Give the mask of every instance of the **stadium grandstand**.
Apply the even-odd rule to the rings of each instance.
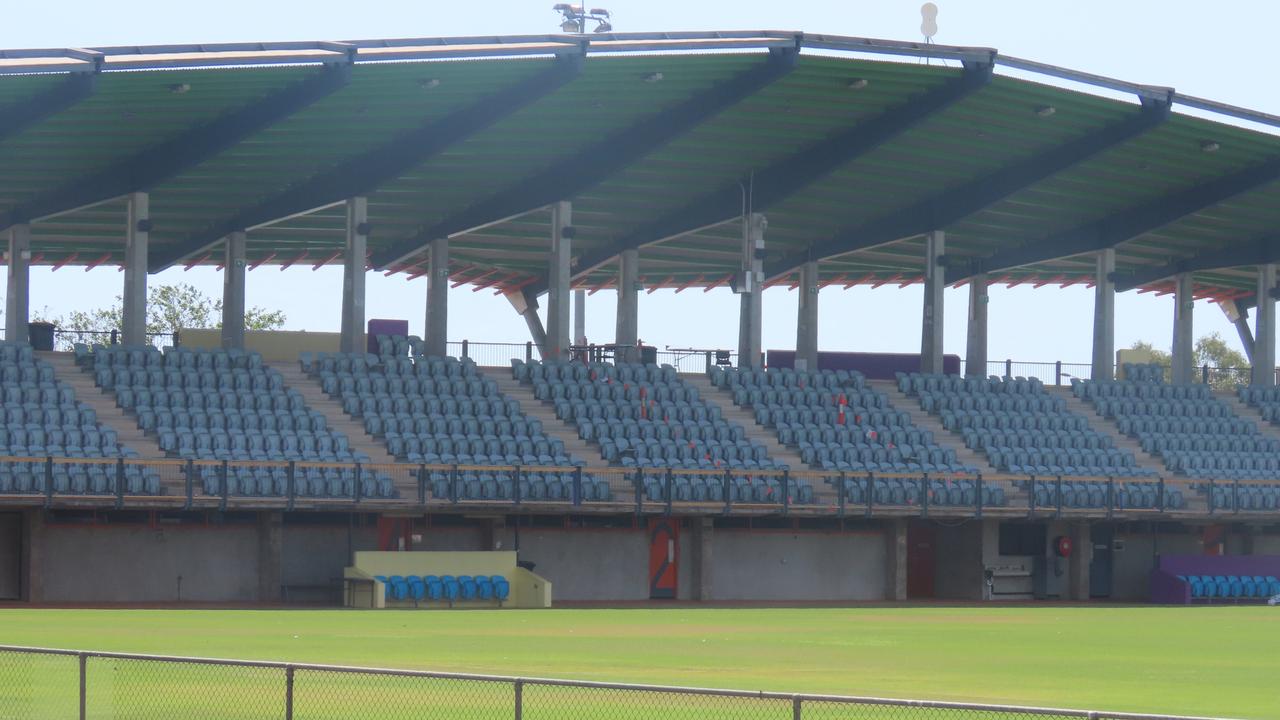
[[[1260,602],[1279,591],[1269,555],[1280,555],[1280,395],[1276,391],[1275,320],[1280,213],[1280,118],[1155,87],[1058,68],[989,49],[774,31],[444,38],[0,51],[0,229],[8,241],[4,344],[0,345],[0,598],[40,603],[357,602],[352,563],[367,552],[515,551],[510,564],[462,575],[448,562],[400,574],[395,559],[378,559],[368,599],[445,608],[444,600],[536,602],[518,572],[535,568],[559,601],[1157,600],[1163,602]],[[1092,286],[1095,295],[1092,364],[1046,381],[987,361],[989,286]],[[916,284],[922,287],[921,345],[896,356],[859,352],[857,337],[839,337],[839,351],[818,352],[819,289]],[[637,339],[642,290],[731,287],[741,298],[738,348],[697,350],[691,365],[671,363]],[[121,269],[123,308],[120,331],[55,353],[48,327],[30,323],[30,267]],[[255,267],[343,266],[342,303],[337,333],[245,332],[245,292]],[[217,266],[225,276],[221,330],[181,332],[156,347],[145,329],[148,275],[176,267]],[[1174,295],[1172,368],[1115,349],[1115,294],[1131,291]],[[1213,299],[1234,317],[1253,368],[1233,390],[1211,382],[1193,362],[1193,302]],[[530,328],[527,344],[450,343],[449,299],[461,286],[506,297]],[[405,318],[366,318],[365,273],[427,278],[424,337],[410,337]],[[761,347],[763,289],[776,285],[799,291],[796,347]],[[589,347],[575,328],[592,293],[617,293],[616,338]],[[964,357],[943,348],[944,287],[969,288]]]

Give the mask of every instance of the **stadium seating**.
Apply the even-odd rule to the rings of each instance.
[[[31,346],[22,343],[0,342],[0,454],[12,457],[31,457],[30,461],[0,463],[0,493],[45,493],[51,480],[54,493],[87,494],[115,494],[119,477],[123,482],[122,492],[129,494],[158,495],[160,490],[159,474],[135,465],[119,466],[110,459],[136,457],[137,452],[119,445],[116,431],[100,423],[93,408],[77,400],[73,388],[55,378],[53,366],[34,357]],[[43,458],[58,458],[47,463]]]
[[[1160,457],[1170,471],[1195,479],[1238,481],[1280,481],[1280,440],[1263,436],[1253,421],[1236,415],[1228,403],[1214,396],[1211,387],[1202,384],[1176,385],[1163,383],[1161,374],[1141,366],[1126,368],[1126,376],[1151,379],[1096,382],[1073,380],[1073,391],[1077,397],[1093,404],[1098,414],[1114,420],[1122,432],[1138,441],[1144,450]],[[1271,510],[1280,506],[1280,484],[1251,482],[1238,488],[1197,484],[1198,491],[1210,496],[1217,508],[1247,510]],[[1255,393],[1245,389],[1241,398],[1257,397],[1260,403],[1266,392]]]
[[[1192,600],[1203,600],[1211,602],[1215,600],[1265,600],[1280,594],[1280,580],[1273,576],[1242,576],[1178,575],[1179,579],[1187,583],[1190,588]]]
[[[90,368],[99,387],[114,392],[117,405],[135,416],[140,429],[156,435],[159,447],[171,456],[196,461],[236,461],[225,468],[219,463],[200,463],[194,466],[195,478],[207,495],[281,496],[287,492],[288,462],[325,463],[368,463],[368,457],[351,451],[346,435],[328,428],[324,415],[308,408],[300,393],[285,387],[279,372],[263,366],[258,353],[241,351],[212,351],[171,348],[108,346],[94,349]],[[305,496],[342,498],[355,497],[357,481],[362,498],[389,498],[396,495],[391,479],[382,473],[358,473],[354,467],[298,467],[294,474],[295,493]]]
[[[611,500],[608,482],[586,475],[578,479],[575,467],[586,464],[569,456],[560,440],[546,436],[539,421],[525,416],[516,400],[505,397],[492,379],[484,377],[472,361],[432,357],[410,357],[403,353],[421,351],[416,338],[379,337],[380,346],[390,354],[340,353],[303,354],[299,359],[303,370],[317,379],[326,394],[342,403],[345,413],[363,423],[368,434],[383,441],[389,453],[401,461],[438,467],[428,469],[428,487],[433,497],[472,500],[572,500],[576,481],[583,501]],[[490,468],[485,470],[461,470],[455,479],[445,465],[469,465]]]
[[[747,438],[745,427],[725,421],[718,406],[700,397],[697,389],[680,379],[674,367],[625,363],[534,362],[512,361],[513,378],[532,387],[535,397],[553,406],[557,417],[575,426],[580,438],[599,447],[602,458],[613,465],[637,469],[643,491],[650,500],[780,503],[812,503],[814,489],[805,481],[786,478],[787,464],[771,459],[764,444]],[[669,482],[666,469],[673,471]]]
[[[500,575],[459,576],[445,575],[441,576],[431,575],[388,576],[378,575],[376,579],[384,584],[384,600],[389,601],[410,601],[416,604],[424,602],[446,602],[451,605],[457,601],[495,601],[501,604],[510,598],[510,585],[508,580]]]
[[[867,386],[862,373],[846,371],[801,372],[789,369],[747,370],[714,367],[710,376],[713,385],[729,390],[736,406],[751,409],[758,424],[774,430],[780,443],[797,449],[803,461],[814,469],[860,474],[844,480],[846,502],[861,503],[869,499],[882,504],[906,504],[975,505],[979,485],[970,478],[950,478],[957,474],[974,474],[977,470],[958,463],[954,451],[936,445],[930,432],[914,426],[908,414],[892,408],[886,395]],[[862,474],[869,472],[897,474],[932,474],[942,476],[925,483],[919,478],[880,478],[872,482]],[[993,486],[982,488],[984,504],[1004,505],[1004,490]],[[919,495],[927,490],[927,500]]]

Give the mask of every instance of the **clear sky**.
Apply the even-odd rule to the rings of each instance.
[[[1275,67],[1272,44],[1257,34],[1280,26],[1280,2],[1258,0],[1178,1],[1122,0],[935,0],[940,7],[938,43],[991,46],[1005,53],[1143,83],[1171,86],[1182,92],[1280,114],[1280,99],[1267,72]],[[558,24],[551,0],[495,0],[486,3],[386,0],[351,2],[276,0],[223,0],[199,4],[165,0],[68,1],[10,4],[0,28],[0,48],[21,48],[267,40],[303,40],[555,32]],[[919,38],[921,0],[790,0],[786,2],[601,0],[614,14],[617,31],[773,29],[912,40]],[[1081,287],[1066,289],[992,289],[990,305],[990,355],[992,359],[1089,361],[1093,293]],[[820,347],[825,350],[919,351],[920,287],[828,290],[821,294]],[[726,291],[642,294],[640,336],[658,346],[736,347],[738,299]],[[289,329],[337,330],[341,270],[279,269],[265,266],[249,274],[248,304],[285,310]],[[115,269],[49,271],[32,270],[32,308],[58,314],[107,304],[118,293],[122,277]],[[528,331],[503,298],[464,287],[454,290],[450,302],[452,340],[525,341]],[[1117,301],[1117,348],[1143,339],[1167,348],[1172,330],[1172,298],[1126,293]],[[369,275],[367,317],[408,319],[412,333],[422,333],[426,281]],[[776,288],[765,293],[764,343],[767,349],[795,347],[795,293]],[[587,337],[597,342],[613,338],[614,293],[604,290],[588,299]],[[964,355],[966,289],[947,292],[946,350]],[[211,294],[221,293],[221,276],[209,268],[185,272],[178,268],[150,278],[152,283],[191,282]],[[1199,302],[1196,309],[1196,335],[1217,331],[1238,347],[1237,335],[1215,305]]]

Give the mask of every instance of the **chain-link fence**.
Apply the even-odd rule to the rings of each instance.
[[[1010,720],[1044,718],[1103,720],[1196,720],[1189,718],[1060,709],[638,685],[333,666],[138,655],[0,646],[0,720],[63,718],[130,720],[197,718],[204,720],[322,720],[446,718],[450,720],[653,720],[783,720]]]

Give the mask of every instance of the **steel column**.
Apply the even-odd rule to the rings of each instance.
[[[5,340],[11,342],[29,342],[28,331],[30,296],[29,268],[31,257],[31,229],[29,224],[19,224],[10,228],[8,234],[7,270],[8,278],[5,313]]]
[[[1114,376],[1115,348],[1115,284],[1113,278],[1115,267],[1115,248],[1108,248],[1098,252],[1096,257],[1093,344],[1091,372],[1091,379],[1095,381],[1113,380]]]
[[[147,344],[147,299],[148,245],[150,226],[148,193],[138,192],[128,195],[127,226],[126,236],[122,318],[123,344],[141,346]]]
[[[246,266],[246,232],[233,232],[224,239],[224,276],[221,341],[223,349],[245,349]]]
[[[617,314],[615,333],[615,343],[620,346],[626,346],[620,353],[620,358],[626,361],[634,362],[639,360],[638,353],[635,349],[638,341],[638,303],[639,287],[638,283],[639,251],[634,249],[628,249],[621,252],[619,256],[617,285],[618,289]]]
[[[1183,273],[1176,276],[1174,320],[1172,351],[1172,382],[1176,384],[1187,384],[1193,381],[1194,369],[1193,311],[1194,307],[1192,274]]]
[[[945,232],[938,230],[926,234],[924,293],[920,366],[923,373],[943,373],[943,351],[945,268],[941,262],[945,251]]]
[[[988,359],[988,312],[989,298],[988,277],[984,272],[972,277],[969,283],[969,304],[967,332],[965,376],[985,378]]]
[[[530,295],[520,291],[515,291],[505,295],[515,311],[525,319],[533,342],[538,348],[543,359],[548,358],[547,347],[548,338],[542,322],[537,313],[538,305],[536,299]]]
[[[818,371],[818,337],[819,281],[819,267],[817,261],[809,261],[800,266],[800,277],[797,316],[797,333],[795,366],[797,370]]]
[[[572,241],[572,203],[567,201],[559,201],[552,206],[552,226],[551,249],[549,260],[549,278],[546,330],[547,340],[545,360],[565,360],[571,340],[570,334],[571,304],[570,292]]]
[[[1273,294],[1276,286],[1277,268],[1276,264],[1265,264],[1258,267],[1256,296],[1255,328],[1252,358],[1252,384],[1256,386],[1275,386],[1276,345],[1275,338],[1275,298]]]
[[[448,355],[447,345],[448,337],[448,298],[450,286],[449,279],[449,239],[445,236],[430,241],[430,271],[428,275],[425,326],[425,353],[432,357],[444,357]]]
[[[346,229],[340,346],[342,352],[364,352],[365,312],[365,283],[368,233],[369,234],[367,197],[353,197],[346,201],[347,218]]]

